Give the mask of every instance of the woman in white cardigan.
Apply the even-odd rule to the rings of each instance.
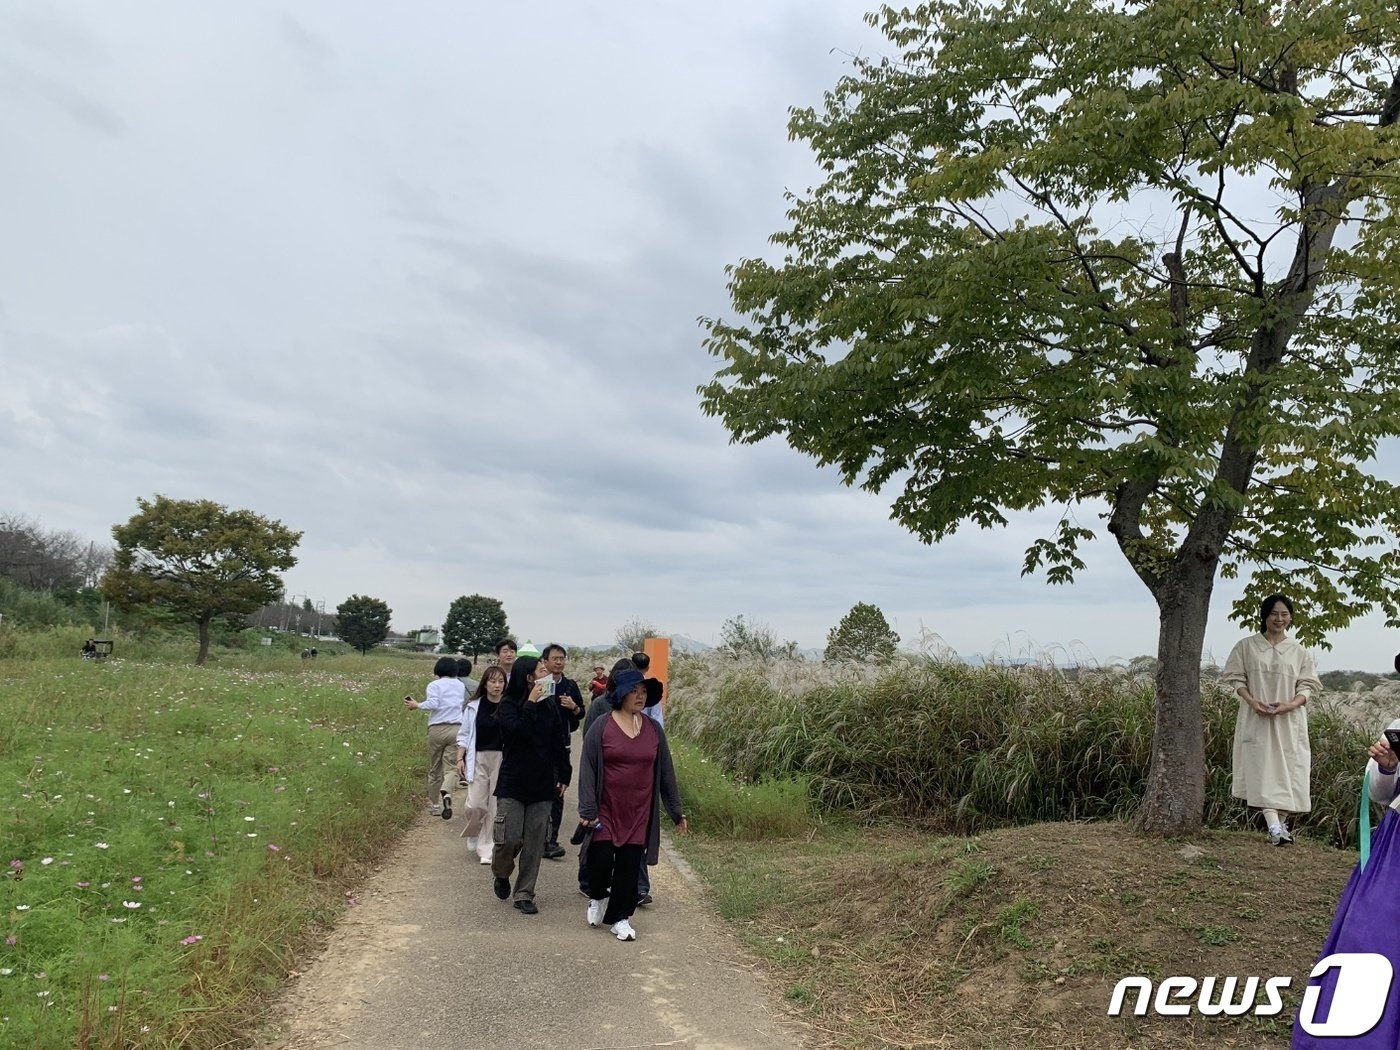
[[[481,865],[490,865],[492,858],[493,844],[491,835],[481,832],[492,827],[496,809],[495,791],[501,767],[504,741],[496,718],[506,683],[505,674],[499,666],[487,668],[466,707],[457,740],[458,750],[456,765],[458,776],[467,781],[466,822],[462,835],[468,839],[468,848],[477,851]]]

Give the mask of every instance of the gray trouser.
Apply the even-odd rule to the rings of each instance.
[[[548,800],[527,804],[511,798],[498,798],[496,814],[493,824],[492,872],[496,878],[510,878],[515,865],[515,858],[518,853],[520,861],[519,874],[514,885],[514,899],[534,899],[535,886],[544,847],[552,802]]]

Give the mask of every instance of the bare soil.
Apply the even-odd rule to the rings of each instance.
[[[815,1045],[831,1047],[1087,1048],[1285,1047],[1306,979],[1327,933],[1337,899],[1354,864],[1356,855],[1301,841],[1291,848],[1271,848],[1262,833],[1214,832],[1186,841],[1141,839],[1119,824],[1042,824],[988,833],[973,839],[930,836],[906,830],[848,831],[814,837],[813,841],[755,845],[691,839],[683,849],[713,887],[716,902],[817,1035]],[[1133,976],[1293,976],[1283,1012],[1275,1017],[1109,1018],[1106,1010],[1118,979]]]

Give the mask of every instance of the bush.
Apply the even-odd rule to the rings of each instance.
[[[742,840],[762,840],[803,835],[810,831],[813,820],[807,784],[800,778],[771,779],[757,784],[742,783],[727,775],[694,746],[677,740],[670,743],[687,816],[696,832]]]
[[[866,667],[839,677],[811,679],[801,691],[789,680],[803,677],[749,669],[725,676],[713,689],[677,690],[667,720],[675,735],[695,742],[728,772],[752,784],[803,777],[816,803],[828,811],[848,810],[865,818],[891,818],[960,833],[1029,822],[1131,817],[1140,803],[1151,757],[1154,686],[1149,676],[1129,676],[1120,669],[1078,672],[1073,678],[1048,667],[971,666],[947,662],[899,667],[875,675]],[[1313,756],[1313,811],[1294,822],[1304,830],[1343,846],[1354,841],[1365,746],[1374,736],[1323,702],[1310,709]],[[1202,691],[1208,777],[1205,820],[1212,827],[1244,826],[1251,819],[1242,803],[1230,797],[1232,740],[1238,700],[1216,684],[1205,684]],[[685,682],[700,678],[688,667]]]
[[[75,624],[83,620],[80,612],[53,594],[28,589],[6,578],[0,578],[0,626],[48,627]]]

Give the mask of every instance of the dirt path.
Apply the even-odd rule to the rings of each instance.
[[[578,893],[576,850],[560,862],[543,861],[537,889],[538,916],[526,917],[492,895],[490,870],[467,853],[460,815],[447,822],[425,816],[366,885],[331,936],[322,956],[301,976],[277,1008],[264,1045],[285,1050],[390,1050],[441,1045],[499,1050],[618,1050],[622,1048],[673,1047],[700,1050],[799,1050],[803,1039],[771,991],[747,965],[736,942],[709,913],[694,883],[666,853],[652,873],[654,904],[633,917],[639,940],[625,943],[585,924],[586,899]]]

